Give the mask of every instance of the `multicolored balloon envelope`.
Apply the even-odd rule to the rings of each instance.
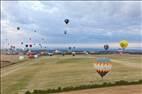
[[[97,72],[102,78],[109,72],[111,71],[112,66],[111,59],[103,57],[104,58],[98,58],[96,59],[96,63],[94,64]]]

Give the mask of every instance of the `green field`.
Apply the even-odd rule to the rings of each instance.
[[[104,82],[112,82],[120,80],[133,81],[139,80],[142,79],[142,60],[141,55],[90,55],[77,55],[73,57],[74,56],[69,55],[63,56],[57,55],[55,56],[43,56],[37,59],[34,59],[13,65],[8,66],[1,69],[1,87],[2,93],[0,94],[24,94],[22,93],[28,90],[39,89],[41,89],[56,88],[60,86],[62,87],[71,86],[75,86],[89,84],[95,83],[100,84]],[[96,72],[94,67],[93,65],[96,61],[94,60],[98,57],[108,57],[112,59],[112,63],[113,67],[112,66],[112,71],[105,76],[103,80],[101,78]]]

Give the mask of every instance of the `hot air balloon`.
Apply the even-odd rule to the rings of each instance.
[[[107,50],[109,49],[109,45],[105,44],[107,45],[104,45],[104,49]]]
[[[69,23],[69,19],[65,19],[64,21],[67,25]]]
[[[102,57],[104,58],[98,58],[96,59],[96,63],[94,65],[96,69],[96,72],[103,78],[107,73],[111,71],[112,63],[111,65],[111,60],[108,58]]]
[[[121,43],[120,44],[121,48],[125,49],[126,48],[128,47],[128,41],[124,40],[123,40],[119,42]]]
[[[17,30],[20,30],[20,27],[17,27]]]
[[[19,56],[19,60],[24,60],[24,56]]]
[[[69,47],[67,48],[70,50],[73,48]]]
[[[67,33],[67,31],[64,31],[65,36]]]
[[[23,42],[20,43],[23,44]]]
[[[30,47],[32,47],[31,43],[29,46]]]
[[[27,43],[25,46],[26,47],[28,47]]]

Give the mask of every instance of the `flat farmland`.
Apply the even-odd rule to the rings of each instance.
[[[63,56],[59,55],[51,56],[44,56],[40,57],[37,59],[33,59],[26,61],[22,63],[11,65],[13,66],[8,66],[1,69],[1,80],[2,92],[1,94],[12,94],[24,94],[25,91],[29,90],[31,91],[35,89],[40,89],[45,90],[43,89],[62,87],[72,86],[76,86],[88,84],[101,84],[105,82],[113,82],[121,80],[132,81],[142,80],[142,60],[141,55],[132,55],[126,54],[128,55],[121,55],[115,54],[113,55],[78,55],[74,56],[68,55]],[[99,57],[106,57],[111,58],[112,62],[112,68],[111,72],[106,75],[102,81],[101,77],[96,72],[93,64],[96,63],[96,58],[98,58]]]

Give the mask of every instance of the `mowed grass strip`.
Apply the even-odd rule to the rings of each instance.
[[[60,86],[62,87],[73,86],[78,86],[84,84],[88,84],[93,83],[100,84],[104,82],[112,82],[116,81],[121,80],[131,81],[138,80],[142,79],[141,70],[142,72],[141,68],[131,67],[121,64],[126,62],[125,61],[120,63],[112,62],[113,64],[112,71],[105,76],[103,80],[101,78],[96,72],[94,66],[92,65],[96,62],[95,59],[97,57],[109,57],[113,59],[117,60],[121,59],[121,56],[109,55],[87,55],[89,56],[83,55],[76,55],[75,57],[67,55],[68,56],[57,56],[47,57],[49,56],[40,57],[39,59],[35,60],[28,61],[26,65],[20,67],[24,67],[2,78],[2,94],[9,94],[9,92],[11,92],[10,94],[15,94],[19,92],[26,91],[26,90],[41,89],[56,88]],[[137,57],[135,59],[138,61],[141,59]],[[129,59],[129,55],[128,55],[124,57]],[[130,62],[131,65],[131,60],[128,59],[127,62]],[[141,61],[139,64],[141,65]],[[139,57],[141,57],[140,54]]]

